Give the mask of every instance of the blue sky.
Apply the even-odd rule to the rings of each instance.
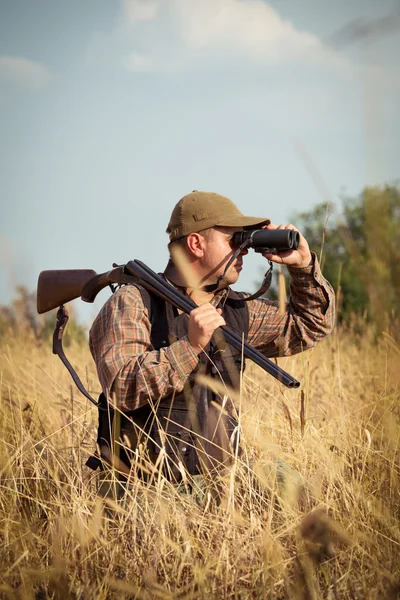
[[[245,213],[287,223],[291,215],[329,198],[338,203],[342,193],[357,195],[365,185],[399,180],[400,98],[400,1],[388,0],[323,1],[319,0],[80,0],[0,0],[0,304],[10,301],[16,284],[24,283],[32,290],[42,269],[92,268],[100,272],[137,257],[156,270],[162,270],[167,259],[165,230],[173,205],[192,189],[216,191],[232,198]],[[241,289],[254,290],[262,258],[248,256],[241,277]],[[305,163],[312,162],[324,184],[317,186]],[[79,309],[83,319],[91,320],[98,307]],[[99,304],[108,296],[104,291]]]

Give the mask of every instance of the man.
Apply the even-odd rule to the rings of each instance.
[[[268,357],[288,356],[312,347],[331,332],[334,321],[334,294],[330,284],[323,277],[316,257],[301,234],[299,249],[264,255],[269,261],[287,265],[290,276],[290,298],[284,314],[280,313],[277,303],[263,298],[246,301],[247,294],[237,294],[229,287],[237,282],[247,250],[232,245],[233,234],[244,229],[297,229],[292,225],[274,225],[266,218],[245,217],[231,200],[215,193],[194,191],[182,198],[174,208],[168,227],[171,258],[163,275],[169,283],[190,296],[197,306],[188,317],[136,285],[123,286],[107,301],[90,330],[90,345],[103,391],[103,421],[100,425],[98,441],[103,459],[128,472],[134,461],[137,469],[143,476],[152,472],[152,463],[173,482],[179,482],[187,476],[221,468],[230,463],[232,453],[238,451],[237,421],[232,398],[239,385],[239,373],[243,368],[240,352],[227,344],[218,333],[218,328],[226,324],[240,332],[248,342]],[[120,462],[111,451],[110,423],[105,418],[111,406],[121,414],[120,435],[114,432],[119,441]],[[213,377],[218,391],[204,384],[204,376]],[[189,274],[178,267],[179,249]]]

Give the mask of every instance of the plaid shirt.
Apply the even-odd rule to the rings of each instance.
[[[186,336],[167,347],[156,350],[151,346],[150,337],[151,326],[147,309],[143,303],[140,291],[132,284],[119,289],[103,306],[90,331],[90,347],[97,369],[103,391],[108,399],[123,411],[134,410],[148,403],[181,391],[187,378],[197,367],[199,359],[191,347]],[[249,325],[248,342],[268,357],[289,356],[312,347],[331,332],[334,324],[334,291],[322,274],[316,256],[313,254],[313,263],[305,268],[287,267],[290,274],[290,298],[284,313],[280,314],[278,303],[263,298],[249,301]],[[214,306],[223,305],[228,291],[223,289],[215,295],[212,302]]]

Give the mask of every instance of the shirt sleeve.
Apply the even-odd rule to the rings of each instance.
[[[111,402],[122,410],[133,410],[176,392],[181,392],[188,377],[198,364],[198,357],[189,344],[186,336],[167,347],[156,350],[152,347],[150,338],[151,326],[147,309],[144,304],[139,290],[134,286],[130,285],[120,288],[105,304],[92,326],[89,336],[89,343],[103,391]]]
[[[290,278],[290,297],[284,312],[280,314],[278,302],[262,299],[249,301],[249,343],[255,347],[268,357],[289,356],[310,348],[331,333],[334,325],[335,311],[334,291],[329,283],[323,276],[316,255],[312,252],[312,262],[308,267],[302,268],[288,267]]]

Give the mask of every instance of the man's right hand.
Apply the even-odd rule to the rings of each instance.
[[[189,315],[188,334],[188,340],[193,349],[196,354],[200,354],[210,341],[213,333],[219,327],[227,324],[222,316],[222,309],[217,309],[209,303],[205,303],[192,310]]]

